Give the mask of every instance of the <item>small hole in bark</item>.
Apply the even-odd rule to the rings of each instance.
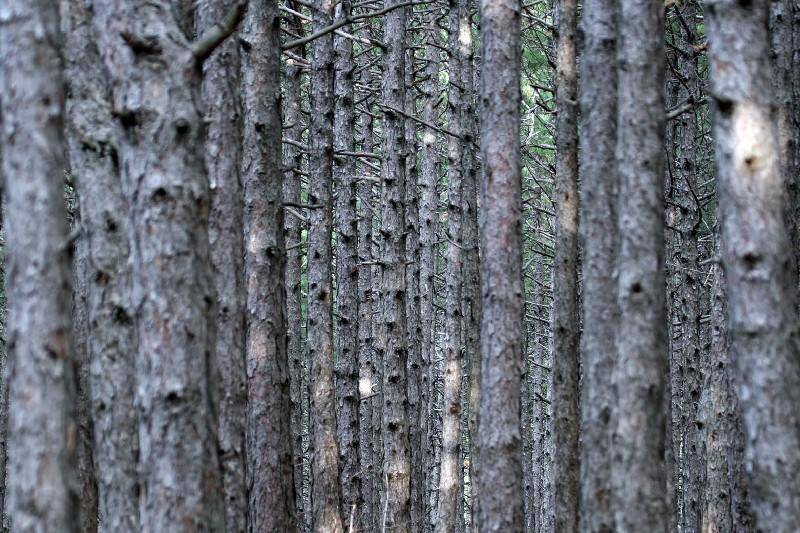
[[[749,271],[756,267],[761,260],[761,256],[759,254],[752,252],[747,252],[743,257],[743,262],[745,266]]]
[[[154,191],[152,195],[152,199],[157,202],[162,202],[168,200],[168,193],[166,189],[161,186]]]
[[[637,294],[641,293],[643,289],[642,285],[638,282],[635,282],[631,287],[631,291],[633,294]]]

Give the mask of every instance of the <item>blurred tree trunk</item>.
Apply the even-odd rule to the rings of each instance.
[[[129,239],[131,235],[127,216],[128,204],[123,194],[118,157],[117,130],[111,113],[109,88],[95,42],[92,38],[91,15],[87,3],[82,0],[62,2],[62,24],[65,40],[66,73],[70,96],[67,100],[69,155],[72,176],[79,196],[80,223],[87,255],[81,282],[86,284],[89,381],[94,439],[92,444],[93,460],[97,483],[99,521],[109,530],[124,532],[139,531],[137,457],[139,453],[138,418],[134,403],[135,359],[137,344],[131,297],[131,280]]]
[[[714,129],[722,221],[722,260],[726,275],[732,359],[746,433],[746,460],[751,470],[753,506],[759,529],[777,532],[794,530],[800,521],[800,429],[796,412],[800,399],[800,360],[798,356],[797,307],[797,275],[785,211],[787,201],[782,169],[780,134],[773,119],[773,104],[767,28],[768,6],[765,2],[743,4],[726,0],[713,0],[708,3],[707,16],[709,35],[712,90],[716,103]]]
[[[578,163],[576,34],[577,30],[577,2],[573,0],[558,0],[555,7],[555,16],[557,28],[556,105],[558,112],[556,116],[555,254],[553,277],[553,305],[552,324],[553,346],[553,405],[555,449],[554,467],[555,489],[555,532],[578,531],[579,466],[579,427],[580,423],[579,386],[579,357],[580,329],[578,283]]]
[[[283,174],[281,170],[280,43],[277,2],[270,0],[251,1],[239,34],[242,66],[241,77],[242,119],[244,127],[240,173],[244,191],[246,326],[247,418],[246,435],[246,482],[248,489],[248,526],[251,531],[297,531],[294,495],[286,329],[285,256],[283,193]]]
[[[664,261],[663,166],[665,116],[662,111],[664,104],[663,6],[643,0],[622,0],[619,21],[619,67],[617,168],[620,181],[618,197],[620,246],[617,264],[618,279],[617,294],[620,316],[617,326],[615,380],[618,387],[618,413],[614,437],[615,449],[613,479],[618,492],[615,504],[616,527],[621,531],[663,531],[667,529],[668,513],[666,497],[664,392],[667,364],[667,353]]]
[[[231,533],[246,532],[247,496],[245,480],[246,375],[245,370],[244,259],[244,229],[241,179],[239,173],[241,154],[241,106],[239,96],[239,76],[240,72],[239,45],[235,39],[228,39],[203,64],[203,79],[201,91],[206,128],[205,156],[211,191],[211,203],[209,217],[209,239],[212,269],[217,301],[216,314],[215,364],[219,382],[219,451],[222,474],[226,532]],[[196,6],[196,30],[200,35],[214,26],[239,0],[202,0]]]
[[[524,348],[523,324],[524,314],[521,260],[521,187],[519,146],[520,118],[520,3],[515,0],[480,0],[483,69],[481,87],[481,148],[484,170],[481,186],[481,205],[483,209],[481,224],[481,272],[483,303],[480,350],[482,362],[480,407],[476,465],[478,501],[477,526],[483,532],[521,531],[523,524],[523,501],[520,464],[520,379]]]
[[[61,531],[79,531],[76,457],[78,436],[75,415],[74,361],[70,344],[71,328],[70,311],[69,242],[64,200],[64,177],[66,144],[63,137],[64,88],[59,48],[59,16],[57,3],[8,0],[2,7],[4,21],[0,39],[0,96],[3,113],[3,128],[0,140],[4,181],[7,267],[6,287],[9,305],[8,341],[10,365],[9,378],[9,423],[8,497],[6,504],[13,532]]]

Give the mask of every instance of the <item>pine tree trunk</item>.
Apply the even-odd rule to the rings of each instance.
[[[336,310],[337,320],[335,359],[336,420],[339,451],[342,517],[347,520],[356,512],[360,493],[358,414],[359,405],[357,344],[358,324],[358,244],[356,206],[356,159],[351,156],[338,156],[334,159],[333,176],[336,189],[335,212],[336,238]],[[353,77],[353,41],[346,37],[334,36],[335,97],[334,132],[334,147],[336,151],[355,152],[354,141],[355,112]],[[337,8],[337,19],[349,16],[351,9],[349,1],[343,1]],[[343,30],[350,33],[350,28],[346,25]]]
[[[245,368],[244,260],[242,187],[239,172],[241,156],[241,106],[239,96],[239,76],[240,72],[239,43],[230,38],[203,63],[202,94],[206,129],[206,165],[209,175],[211,202],[209,217],[209,239],[213,278],[217,299],[215,353],[216,372],[219,379],[219,453],[221,463],[226,533],[246,532],[247,496],[245,481],[246,377]],[[200,35],[221,20],[238,0],[203,0],[196,5],[196,29]]]
[[[731,343],[735,380],[741,403],[746,434],[746,459],[751,473],[753,506],[759,529],[777,532],[792,531],[800,522],[800,432],[796,411],[800,398],[800,363],[797,334],[797,275],[784,208],[787,203],[781,163],[780,138],[772,118],[771,77],[767,28],[768,6],[763,2],[745,4],[723,0],[708,2],[707,16],[709,32],[712,91],[716,102],[714,128],[722,220],[722,259],[726,275]]]
[[[522,487],[520,473],[520,381],[524,342],[522,327],[524,315],[521,263],[521,189],[519,145],[520,117],[520,2],[513,0],[481,0],[482,55],[483,65],[481,88],[481,149],[484,171],[481,187],[481,205],[483,209],[481,224],[481,275],[483,302],[480,351],[482,355],[481,390],[477,452],[478,528],[484,532],[522,531],[523,514]]]
[[[136,382],[140,445],[139,464],[141,529],[159,531],[176,527],[215,532],[224,528],[217,447],[217,425],[214,388],[214,301],[208,242],[209,187],[204,162],[204,126],[198,105],[201,82],[197,62],[188,40],[169,13],[177,6],[169,2],[126,2],[118,0],[94,4],[94,27],[107,70],[111,75],[112,111],[120,128],[120,165],[131,225],[133,301],[138,342]],[[149,61],[139,61],[143,53]]]
[[[383,96],[383,136],[382,151],[384,158],[382,173],[381,223],[382,263],[380,288],[381,292],[381,309],[378,344],[383,362],[382,382],[383,404],[381,435],[383,445],[382,482],[385,487],[381,504],[381,527],[393,531],[410,531],[410,454],[407,388],[407,353],[405,256],[406,246],[404,206],[406,182],[405,131],[403,118],[397,111],[403,111],[405,104],[405,59],[406,10],[402,8],[391,11],[385,18],[383,42],[386,46],[381,92]],[[385,0],[385,6],[392,6],[392,0]]]
[[[612,476],[618,491],[615,506],[616,526],[620,532],[647,531],[666,531],[668,522],[664,457],[665,437],[664,392],[667,364],[666,314],[665,301],[663,190],[664,114],[663,6],[644,0],[623,0],[620,8],[619,89],[617,163],[620,185],[618,196],[620,248],[617,265],[618,277],[617,298],[620,314],[616,338],[617,361],[614,375],[618,390],[618,414],[614,439],[616,451]]]
[[[123,194],[118,158],[117,128],[111,115],[109,90],[96,45],[92,39],[91,14],[85,1],[62,2],[62,25],[65,37],[66,72],[70,96],[67,100],[69,153],[71,170],[80,200],[81,227],[86,232],[88,260],[86,273],[88,308],[88,353],[93,431],[93,457],[97,478],[99,520],[108,531],[133,532],[140,531],[138,500],[139,484],[136,459],[139,454],[138,418],[134,403],[134,381],[137,344],[131,297],[130,226],[127,216],[128,203]]]
[[[616,4],[609,0],[585,0],[581,17],[581,25],[585,40],[580,67],[580,102],[581,112],[579,162],[581,183],[580,200],[581,221],[579,230],[583,254],[582,293],[583,329],[581,340],[581,468],[580,525],[585,531],[608,532],[615,530],[612,508],[613,491],[611,482],[612,421],[616,420],[616,394],[613,384],[615,326],[618,320],[614,271],[617,248],[616,210],[614,206],[617,187],[615,159],[617,98],[616,43]]]
[[[312,41],[310,105],[311,112],[309,132],[309,187],[308,200],[313,209],[309,210],[308,252],[308,347],[311,366],[311,426],[313,443],[312,466],[313,475],[312,498],[315,531],[337,533],[342,531],[339,477],[339,449],[336,431],[337,427],[333,369],[334,364],[332,310],[332,189],[334,138],[334,67],[333,32]],[[314,13],[312,33],[333,23],[334,3],[330,0],[321,0]]]
[[[579,346],[580,342],[578,284],[578,180],[577,75],[576,54],[577,2],[573,0],[558,0],[555,9],[557,32],[556,106],[558,111],[556,118],[555,252],[553,282],[554,297],[552,323],[553,347],[553,402],[555,447],[554,476],[557,481],[555,489],[555,532],[578,531],[579,465],[579,425],[580,421],[579,388]]]
[[[246,325],[247,421],[246,430],[246,481],[248,489],[248,526],[251,531],[296,531],[294,496],[286,330],[284,210],[282,204],[283,175],[281,171],[280,54],[277,1],[269,0],[251,1],[239,34],[242,65],[241,82],[242,114],[244,129],[240,173],[244,190]]]
[[[307,356],[303,337],[302,276],[303,248],[305,244],[302,234],[305,219],[300,212],[287,210],[284,222],[286,252],[285,286],[286,292],[287,340],[287,354],[290,388],[292,450],[296,515],[302,530],[310,532],[312,527],[309,492],[310,480],[307,454],[309,447],[308,423],[308,390],[309,372]],[[304,125],[301,109],[302,96],[301,89],[301,69],[290,59],[285,66],[285,84],[283,104],[284,124],[283,135],[287,139],[302,144]],[[284,203],[300,204],[303,161],[303,152],[294,144],[284,143],[284,165],[286,169],[283,192]],[[296,24],[292,29],[296,31],[302,25]]]
[[[4,182],[7,268],[6,286],[9,305],[8,341],[10,363],[9,380],[9,435],[6,509],[14,532],[78,531],[78,506],[76,457],[77,431],[75,416],[74,362],[71,351],[70,288],[67,227],[64,200],[65,145],[62,128],[64,88],[59,50],[59,16],[57,3],[8,0],[2,6],[4,23],[0,38],[0,93],[4,127],[0,139]]]

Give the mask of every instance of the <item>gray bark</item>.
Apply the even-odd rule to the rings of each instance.
[[[197,105],[201,80],[191,45],[171,14],[176,5],[169,2],[127,2],[119,0],[93,3],[94,28],[98,38],[98,47],[110,75],[113,113],[121,130],[119,151],[123,192],[128,200],[132,251],[133,304],[138,342],[136,365],[136,404],[139,415],[139,463],[141,528],[146,531],[158,531],[178,527],[182,530],[220,531],[223,527],[221,489],[217,451],[217,425],[213,376],[214,372],[214,302],[208,244],[209,189],[203,157],[204,125]]]
[[[483,305],[480,348],[482,365],[480,406],[478,424],[476,472],[478,498],[477,527],[484,532],[521,531],[523,519],[522,486],[520,472],[520,381],[524,340],[522,326],[524,316],[521,262],[521,193],[519,147],[520,115],[520,2],[513,0],[480,0],[483,68],[481,86],[481,150],[484,171],[481,183],[481,204],[483,211],[480,230],[482,299]]]
[[[294,476],[295,506],[299,524],[303,531],[312,531],[312,514],[310,508],[310,466],[307,460],[310,442],[308,433],[309,369],[303,337],[302,275],[303,248],[305,244],[302,236],[303,222],[299,216],[289,213],[284,222],[286,250],[285,284],[286,291],[287,341],[287,355],[290,387],[292,451]],[[301,110],[302,97],[301,88],[301,69],[293,61],[286,63],[283,106],[284,124],[283,134],[286,139],[301,143],[305,126]],[[303,162],[303,152],[295,145],[286,142],[284,146],[284,166],[287,170],[285,175],[283,199],[285,203],[299,204],[301,200],[301,186]]]
[[[348,521],[358,509],[360,490],[358,415],[359,402],[357,344],[354,340],[358,337],[358,244],[356,207],[356,158],[348,156],[334,158],[333,177],[336,189],[335,212],[336,236],[336,310],[337,320],[335,355],[335,381],[337,437],[339,448],[342,517]],[[334,138],[333,144],[336,151],[355,151],[354,140],[355,121],[353,43],[351,39],[336,35],[334,39],[335,99],[333,132]],[[336,16],[342,18],[349,16],[351,11],[350,1],[344,1],[338,5]],[[344,26],[344,31],[350,33],[350,26]]]
[[[78,480],[76,466],[77,425],[75,419],[74,362],[71,349],[70,290],[67,226],[64,204],[65,143],[63,137],[64,86],[58,44],[60,40],[58,4],[53,2],[31,2],[10,0],[0,6],[0,19],[4,20],[0,40],[0,105],[3,110],[3,127],[0,145],[4,182],[7,268],[9,375],[8,467],[6,508],[14,532],[78,531]]]
[[[465,120],[463,104],[463,72],[461,66],[464,59],[460,39],[464,27],[468,29],[468,21],[460,3],[456,0],[451,0],[449,14],[448,129],[453,134],[448,137],[448,151],[447,180],[448,186],[447,213],[445,293],[445,320],[443,386],[441,461],[439,476],[438,507],[435,522],[435,531],[441,533],[456,531],[461,510],[460,497],[462,480],[460,427],[461,423],[462,351],[462,250],[463,246],[462,203],[462,177],[464,170],[465,147],[461,136]]]
[[[312,501],[315,531],[337,533],[343,531],[340,502],[339,453],[333,371],[334,363],[332,309],[332,190],[334,139],[334,65],[333,32],[312,41],[309,142],[309,183],[308,200],[315,208],[309,211],[308,250],[308,336],[307,343],[311,368],[311,426],[313,446],[312,463]],[[311,32],[317,31],[333,23],[334,5],[333,0],[321,0],[315,7]]]
[[[746,435],[746,459],[752,482],[752,500],[758,529],[780,532],[793,530],[800,521],[800,432],[796,410],[800,397],[800,359],[798,355],[796,296],[797,275],[784,213],[786,198],[781,166],[779,138],[772,116],[771,77],[767,28],[768,6],[765,1],[745,4],[720,0],[706,3],[709,29],[712,90],[716,103],[714,126],[722,219],[722,258],[726,276],[729,301],[729,328],[736,386],[741,403]]]
[[[296,531],[291,444],[286,322],[284,211],[282,201],[280,83],[280,41],[277,2],[270,0],[251,1],[240,31],[242,120],[244,126],[242,156],[240,171],[244,192],[246,324],[247,417],[246,436],[246,482],[248,489],[248,526],[250,531]]]
[[[205,159],[211,191],[211,203],[209,217],[209,239],[212,273],[216,295],[216,319],[215,358],[216,372],[219,379],[218,441],[224,500],[225,531],[229,533],[246,532],[247,498],[245,479],[245,437],[246,403],[244,285],[244,259],[242,187],[239,172],[241,153],[241,107],[239,97],[239,46],[235,39],[228,39],[203,63],[203,79],[201,91],[206,132]],[[222,19],[238,0],[204,0],[196,4],[196,30],[201,35]]]
[[[610,0],[585,0],[580,24],[585,38],[580,68],[581,135],[579,141],[581,190],[580,195],[581,224],[579,230],[583,254],[582,293],[583,330],[581,340],[581,467],[580,526],[582,530],[594,533],[609,532],[615,529],[611,503],[613,492],[611,481],[611,447],[612,423],[615,419],[616,393],[612,379],[615,358],[614,337],[618,314],[615,293],[614,265],[617,246],[616,213],[614,201],[618,189],[615,164],[617,91],[616,52],[616,3]]]
[[[616,335],[616,366],[614,376],[618,389],[618,413],[614,438],[615,452],[613,478],[617,492],[615,504],[616,529],[622,532],[645,531],[666,531],[668,527],[668,510],[665,496],[666,474],[664,461],[665,435],[664,392],[667,364],[667,353],[664,260],[663,165],[665,116],[660,110],[664,108],[663,6],[644,0],[622,0],[619,21],[619,69],[617,166],[620,182],[618,200],[620,247],[617,265],[618,275],[617,299],[620,312]]]
[[[553,419],[555,441],[554,476],[557,481],[555,489],[555,532],[578,531],[579,465],[579,426],[580,422],[579,389],[579,348],[580,342],[578,284],[578,156],[576,34],[577,30],[577,2],[573,0],[558,0],[554,11],[557,25],[556,115],[555,257],[554,261],[552,330],[553,340]]]
[[[69,153],[72,176],[78,190],[82,231],[86,234],[88,260],[84,274],[87,283],[88,313],[88,344],[93,427],[94,431],[93,456],[97,480],[99,520],[104,531],[139,532],[137,458],[139,452],[137,414],[134,405],[135,358],[137,345],[131,298],[130,228],[127,216],[128,204],[123,194],[118,158],[117,130],[111,112],[108,86],[96,46],[92,38],[91,17],[86,1],[62,2],[62,24],[65,36],[66,73],[71,96],[67,99]]]

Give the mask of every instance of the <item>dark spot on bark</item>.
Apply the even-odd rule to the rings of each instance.
[[[130,316],[124,308],[120,306],[115,306],[112,312],[112,318],[115,323],[123,325],[129,325],[132,321]]]
[[[108,283],[110,279],[109,277],[105,272],[98,270],[95,274],[94,280],[97,285],[104,286]]]
[[[720,114],[725,115],[723,116],[728,116],[732,113],[734,105],[733,101],[725,98],[718,97],[716,101],[717,103],[717,108]]]
[[[177,135],[179,139],[185,138],[189,133],[191,129],[191,126],[188,120],[184,118],[180,118],[175,121],[174,126]]]
[[[107,217],[105,221],[105,230],[108,232],[116,232],[118,228],[116,221],[112,218],[111,217]]]
[[[128,129],[132,129],[136,127],[138,123],[137,113],[128,109],[127,111],[123,112],[118,115],[119,121],[123,128]]]
[[[140,36],[127,32],[122,32],[121,36],[133,53],[137,56],[157,55],[161,53],[162,49],[157,36]]]
[[[748,252],[743,255],[742,260],[746,269],[751,270],[757,267],[760,262],[762,258],[760,254],[753,252]]]
[[[180,400],[180,396],[177,392],[173,391],[171,391],[166,395],[165,400],[167,404],[177,404]]]
[[[239,40],[239,44],[243,51],[247,53],[249,53],[252,49],[252,44],[245,39],[244,38],[240,38]]]
[[[608,407],[605,407],[601,410],[600,415],[600,419],[603,424],[606,425],[609,423],[610,419],[610,411]]]
[[[163,202],[168,201],[169,195],[166,189],[162,187],[158,187],[152,194],[152,200],[155,202]]]
[[[642,292],[643,290],[641,283],[637,282],[636,282],[631,285],[631,292],[634,294],[638,294]]]

